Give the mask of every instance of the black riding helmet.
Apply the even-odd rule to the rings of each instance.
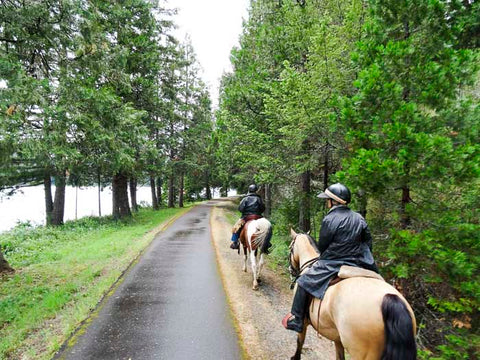
[[[319,198],[331,199],[338,202],[339,203],[344,205],[350,203],[351,199],[351,193],[349,189],[344,185],[340,183],[336,183],[331,185],[326,189],[326,190],[318,195]]]
[[[254,193],[258,190],[258,186],[255,184],[251,184],[248,188],[248,192],[250,193]]]

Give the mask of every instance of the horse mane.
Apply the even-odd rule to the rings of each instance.
[[[320,252],[318,248],[317,242],[313,239],[314,238],[307,233],[300,233],[297,235],[302,235],[306,236],[313,248],[320,254]]]

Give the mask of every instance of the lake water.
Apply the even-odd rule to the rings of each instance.
[[[45,211],[44,188],[42,184],[38,186],[21,188],[19,192],[8,198],[0,196],[0,232],[10,229],[15,226],[18,222],[24,222],[28,221],[35,225],[41,225],[45,224]],[[78,188],[78,193],[75,187],[67,186],[66,191],[64,220],[72,220],[86,216],[98,216],[98,187],[88,187]],[[109,215],[112,213],[112,193],[111,188],[104,188],[101,192],[101,215]],[[137,193],[137,203],[144,202],[151,205],[151,199],[150,188],[146,187],[140,187]],[[52,197],[56,188],[52,185]],[[77,200],[77,212],[76,210],[76,202]]]
[[[24,222],[28,221],[33,225],[45,225],[45,211],[44,188],[42,184],[38,186],[21,188],[15,195],[8,198],[0,194],[0,232],[8,230],[12,228],[19,222]],[[68,185],[66,189],[65,209],[64,220],[71,220],[87,216],[98,216],[98,187],[82,187],[77,189]],[[105,187],[101,193],[101,212],[102,216],[112,214],[112,192],[110,187]],[[142,204],[151,205],[151,196],[150,187],[139,187],[137,190],[137,203]],[[219,195],[218,188],[212,192],[215,196]],[[53,195],[56,187],[52,186],[52,193]],[[234,194],[234,192],[229,192],[229,195]],[[77,212],[76,209],[76,200],[77,202]]]

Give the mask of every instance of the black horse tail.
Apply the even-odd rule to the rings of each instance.
[[[381,358],[383,360],[417,360],[417,355],[416,344],[414,336],[413,320],[405,304],[397,295],[391,294],[386,294],[383,299],[381,307],[384,322],[385,336],[385,348]]]

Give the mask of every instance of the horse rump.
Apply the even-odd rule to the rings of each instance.
[[[414,334],[414,325],[410,314],[404,302],[396,294],[386,294],[383,299],[381,309],[384,322],[385,336],[385,348],[381,358],[383,360],[416,360],[417,356],[416,344]]]
[[[252,239],[253,245],[255,249],[260,248],[261,252],[265,254],[269,254],[269,247],[271,246],[272,228],[271,224],[265,217],[260,219],[256,220],[256,230]]]

